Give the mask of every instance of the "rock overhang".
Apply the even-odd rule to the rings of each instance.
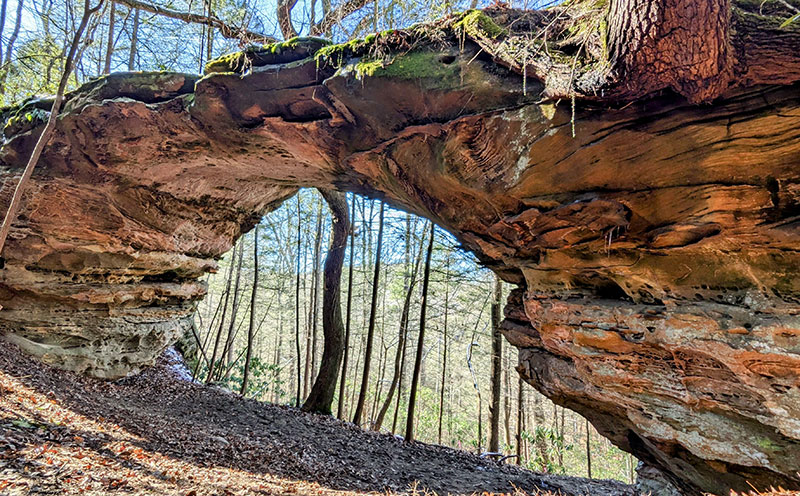
[[[616,444],[666,472],[685,492],[772,484],[797,487],[796,461],[800,455],[800,310],[800,220],[800,101],[796,85],[734,89],[712,105],[698,107],[669,94],[620,103],[542,101],[547,85],[498,61],[485,50],[495,29],[490,25],[454,42],[420,46],[420,32],[391,32],[338,47],[318,40],[295,40],[211,63],[232,70],[197,76],[163,73],[116,74],[90,83],[71,95],[34,179],[4,255],[9,262],[0,277],[0,320],[8,338],[54,365],[109,378],[137,371],[188,328],[195,303],[205,294],[199,279],[264,214],[305,186],[332,187],[380,198],[438,222],[509,282],[519,285],[506,306],[504,333],[519,350],[521,375],[556,402],[579,411]],[[34,113],[26,126],[12,121],[3,147],[0,197],[6,201],[39,130]],[[45,100],[15,110],[17,117],[48,109]],[[372,46],[382,35],[388,42],[384,53]]]

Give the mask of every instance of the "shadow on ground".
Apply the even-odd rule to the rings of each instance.
[[[17,348],[0,340],[0,493],[5,494],[231,494],[332,494],[340,492],[435,492],[440,494],[503,493],[536,493],[543,490],[568,495],[633,496],[633,488],[618,482],[538,474],[510,465],[501,465],[462,451],[420,443],[406,444],[390,435],[363,431],[353,425],[332,418],[307,414],[294,409],[243,399],[227,391],[183,381],[163,357],[158,365],[137,376],[109,383],[50,368],[21,354]]]

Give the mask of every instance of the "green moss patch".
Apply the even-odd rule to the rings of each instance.
[[[440,60],[441,54],[437,52],[419,51],[396,56],[388,64],[370,62],[360,63],[365,74],[369,76],[390,78],[406,80],[417,79],[432,80],[434,88],[451,88],[460,85],[460,74],[459,65],[454,63],[446,64]]]
[[[483,12],[479,10],[471,10],[464,13],[460,20],[452,25],[455,30],[476,39],[485,38],[495,39],[508,34],[508,31],[497,24],[487,15]]]
[[[283,64],[305,59],[313,55],[323,48],[331,44],[328,40],[315,37],[296,37],[286,41],[261,45],[253,45],[242,51],[224,55],[208,62],[204,68],[204,74],[217,73],[244,73],[251,67],[256,67],[277,64]]]

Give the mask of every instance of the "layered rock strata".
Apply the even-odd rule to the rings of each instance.
[[[549,86],[486,48],[509,33],[486,17],[466,17],[424,31],[391,32],[354,44],[331,47],[321,40],[306,39],[260,48],[215,61],[203,77],[166,73],[121,73],[98,79],[70,94],[53,137],[25,195],[24,208],[13,227],[0,274],[0,326],[8,339],[50,364],[110,379],[138,371],[190,328],[193,310],[207,290],[201,280],[240,235],[302,187],[326,187],[368,195],[436,221],[508,282],[518,285],[506,305],[505,335],[520,351],[519,371],[525,379],[557,403],[582,413],[603,435],[661,472],[685,494],[776,485],[800,489],[800,190],[800,86],[785,78],[772,85],[730,85],[714,104],[698,106],[670,92],[604,101],[587,97],[564,103],[542,97]],[[6,110],[5,144],[0,154],[0,202],[6,205],[50,107],[44,99]],[[579,71],[584,83],[596,68]],[[492,13],[498,22],[510,13]]]

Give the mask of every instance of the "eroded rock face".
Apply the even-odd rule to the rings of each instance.
[[[367,194],[437,221],[506,280],[519,286],[508,299],[504,328],[507,339],[520,349],[519,373],[548,397],[585,415],[606,437],[662,472],[685,493],[747,488],[747,483],[800,488],[800,149],[800,86],[781,86],[732,91],[715,105],[697,107],[670,95],[620,105],[578,106],[573,122],[571,106],[538,103],[541,86],[499,66],[471,42],[395,55],[391,64],[365,72],[360,60],[344,60],[340,69],[316,62],[313,39],[297,49],[262,55],[242,73],[213,73],[199,80],[183,74],[116,74],[94,82],[72,95],[32,182],[4,255],[7,264],[0,274],[0,324],[7,338],[49,363],[100,377],[118,377],[141,369],[188,328],[194,307],[206,292],[200,279],[243,232],[303,186],[321,186]],[[0,158],[0,202],[6,204],[41,127],[10,127]]]

